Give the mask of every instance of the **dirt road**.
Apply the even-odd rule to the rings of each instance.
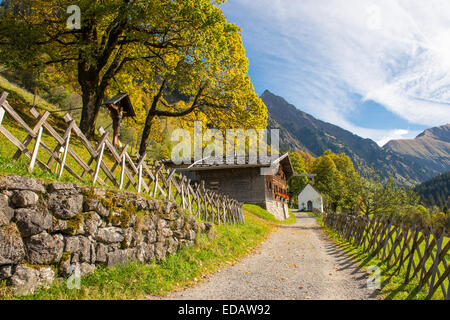
[[[228,267],[213,275],[196,286],[183,291],[170,294],[166,299],[210,299],[214,300],[253,299],[283,300],[300,299],[324,299],[328,300],[343,299],[377,299],[374,291],[367,288],[367,275],[358,268],[356,264],[325,235],[314,218],[305,213],[296,213],[297,221],[294,225],[281,227],[264,242],[256,252],[233,266]]]

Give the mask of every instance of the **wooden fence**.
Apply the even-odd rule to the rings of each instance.
[[[430,299],[441,291],[445,300],[450,300],[450,268],[448,261],[450,254],[450,238],[446,237],[445,230],[434,230],[430,228],[421,228],[392,221],[377,217],[371,219],[332,213],[324,213],[323,222],[329,227],[335,230],[344,238],[353,245],[362,247],[363,251],[377,257],[396,273],[404,271],[405,276],[404,283],[408,284],[412,279],[418,279],[419,283],[415,290],[428,289],[427,299]]]
[[[217,224],[232,224],[245,223],[242,208],[242,203],[228,197],[205,188],[204,181],[195,184],[174,169],[166,168],[162,163],[138,156],[132,157],[127,152],[128,146],[124,146],[120,151],[115,148],[109,138],[107,133],[103,128],[99,128],[100,140],[94,147],[81,131],[72,117],[68,113],[63,117],[68,126],[61,136],[49,122],[50,112],[46,111],[41,115],[34,107],[29,111],[37,121],[31,128],[9,104],[6,99],[8,94],[4,92],[0,98],[0,133],[18,149],[11,160],[16,162],[23,153],[30,161],[29,170],[33,170],[36,164],[45,171],[57,175],[59,180],[65,171],[81,182],[86,183],[98,184],[103,187],[134,191],[147,194],[151,197],[174,200],[182,207],[203,220]],[[13,135],[1,122],[7,114],[26,132],[27,137],[22,141]],[[83,146],[90,160],[84,160],[79,151],[75,152],[73,146],[75,141]],[[68,155],[73,159],[70,166],[66,163]],[[27,150],[33,140],[35,141],[33,150]],[[108,153],[109,167],[105,161],[104,155]]]

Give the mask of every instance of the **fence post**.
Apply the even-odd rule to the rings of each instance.
[[[33,171],[35,164],[39,148],[43,131],[43,126],[41,126],[39,130],[34,148],[29,167],[31,171]]]
[[[139,159],[140,156],[137,152],[136,155],[138,157],[139,161],[137,163],[137,167],[138,181],[138,185],[137,192],[139,193],[141,192],[142,182],[142,177],[143,163],[147,155],[146,153]],[[128,184],[130,184],[131,182],[131,180],[130,180]],[[125,187],[127,188],[128,185]]]
[[[414,262],[414,256],[416,249],[419,234],[419,230],[416,226],[414,229],[414,237],[412,245],[409,253],[410,255],[408,262],[407,271],[406,270],[405,280],[405,284],[409,283],[411,270],[413,262]]]
[[[123,188],[124,179],[125,167],[126,163],[125,162],[126,158],[124,153],[122,156],[121,163],[121,167],[122,165],[121,170],[120,181],[119,190],[122,190]]]
[[[64,147],[60,146],[62,147],[59,147],[58,154],[58,159],[61,160],[62,153],[64,152]],[[55,174],[58,174],[59,170],[59,169],[60,164],[58,160],[56,163]]]
[[[103,142],[99,155],[98,155],[96,167],[93,180],[93,181],[94,186],[96,182],[99,174],[100,166],[101,165],[104,151],[106,142]]]
[[[0,126],[2,122],[4,117],[5,111],[3,107],[2,108],[0,104]]]
[[[187,188],[186,192],[187,190],[188,204],[188,209],[190,213],[191,215],[192,213],[192,208],[191,197],[191,193],[189,188],[190,188],[191,181],[189,178],[186,183]]]
[[[448,286],[446,300],[450,300],[450,278],[448,278]]]
[[[383,248],[382,256],[381,261],[384,261],[385,253],[386,253],[386,249],[388,245],[389,241],[392,238],[391,231],[392,226],[394,225],[394,231],[395,229],[395,225],[394,220],[391,220],[391,221],[388,227],[385,238],[385,242]],[[381,252],[381,247],[380,250]]]
[[[434,293],[434,284],[436,277],[437,272],[438,274],[439,264],[441,259],[440,258],[442,248],[442,244],[445,236],[445,227],[442,233],[437,241],[437,246],[435,258],[433,265],[433,271],[430,283],[427,299],[431,299]],[[433,237],[436,238],[436,237],[433,231]]]
[[[430,245],[430,242],[432,228],[430,226],[429,233],[426,234],[426,242],[425,246],[424,253],[422,260],[420,273],[419,288],[420,289],[423,287],[424,283],[424,277],[426,274],[426,267],[427,253],[430,249],[430,247],[432,251],[433,244],[432,246],[432,241]],[[431,253],[430,254],[433,252],[431,251],[430,251]]]
[[[140,193],[141,193],[142,177],[142,163],[141,163],[138,168],[138,188],[137,192]]]
[[[60,170],[59,172],[58,179],[60,179],[62,175],[65,164],[66,159],[70,141],[71,134],[73,122],[73,120],[72,120],[69,126],[66,139],[65,142],[63,158],[61,164]]]
[[[6,99],[8,95],[8,93],[7,92],[3,92],[3,93],[0,98],[0,126],[2,122],[5,114],[5,110],[2,106],[3,103]]]

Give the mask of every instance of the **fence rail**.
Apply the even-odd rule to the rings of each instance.
[[[148,160],[145,154],[142,158],[135,154],[136,161],[127,151],[129,146],[125,146],[119,151],[114,147],[107,132],[101,127],[98,131],[101,137],[97,146],[93,146],[83,133],[69,113],[64,116],[67,127],[63,135],[59,134],[49,122],[50,113],[46,111],[41,115],[34,107],[29,111],[37,121],[31,128],[10,105],[6,99],[8,94],[4,92],[0,97],[0,133],[18,149],[12,158],[13,163],[24,154],[30,161],[29,170],[33,170],[36,164],[43,170],[61,177],[66,172],[83,183],[99,184],[100,186],[145,193],[152,197],[167,199],[175,201],[182,207],[203,220],[217,224],[235,224],[244,222],[242,203],[206,188],[204,181],[195,184],[174,169],[166,168],[161,162]],[[22,141],[15,137],[2,123],[7,114],[28,136]],[[74,141],[81,144],[89,158],[87,162],[73,149]],[[35,140],[33,151],[28,150],[29,146]],[[109,155],[108,160],[111,167],[105,162],[105,154]],[[67,161],[69,155],[73,160],[69,165]]]
[[[450,238],[446,237],[445,230],[435,230],[431,228],[421,228],[401,223],[400,224],[379,217],[375,217],[371,219],[332,213],[324,213],[323,222],[329,227],[335,230],[347,241],[356,246],[362,247],[363,251],[377,257],[390,268],[395,268],[393,273],[398,273],[403,270],[405,275],[404,283],[408,284],[414,279],[418,279],[419,283],[415,290],[428,289],[427,300],[441,292],[445,300],[450,300],[450,266],[448,262],[450,254]]]

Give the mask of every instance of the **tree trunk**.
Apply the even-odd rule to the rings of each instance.
[[[95,133],[95,126],[99,110],[103,102],[104,94],[104,90],[99,93],[99,71],[93,68],[87,66],[86,62],[80,62],[78,66],[78,81],[81,87],[82,95],[82,101],[83,105],[80,123],[80,129],[87,138],[91,138]]]
[[[87,92],[83,91],[82,97],[83,105],[80,123],[80,128],[82,132],[87,136],[85,137],[91,138],[95,132],[96,112],[94,111],[98,108],[95,105],[95,95],[91,92]]]
[[[139,155],[142,157],[145,153],[148,146],[150,131],[151,133],[152,122],[155,116],[153,113],[149,112],[146,119],[143,131],[141,137],[140,147],[139,151]]]

